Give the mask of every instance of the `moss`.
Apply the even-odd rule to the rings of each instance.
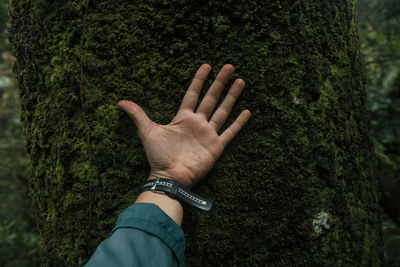
[[[242,109],[249,108],[253,115],[249,123],[226,150],[217,164],[196,191],[215,200],[213,212],[207,213],[187,208],[183,227],[187,238],[187,266],[294,266],[298,265],[329,266],[379,265],[381,261],[380,213],[376,184],[371,176],[374,162],[365,105],[365,95],[351,1],[253,1],[194,1],[137,1],[133,4],[125,1],[13,1],[10,8],[11,20],[10,38],[17,61],[15,68],[18,77],[26,147],[31,165],[31,193],[36,209],[43,254],[48,266],[71,266],[83,264],[101,240],[109,234],[119,212],[132,203],[149,170],[144,152],[132,122],[115,104],[119,99],[129,99],[139,103],[153,120],[165,124],[171,120],[197,68],[206,61],[213,66],[206,88],[224,63],[233,63],[236,68],[236,76],[246,80],[246,89],[228,121],[232,122]],[[322,210],[329,215],[330,228],[317,235],[313,229],[313,221]]]

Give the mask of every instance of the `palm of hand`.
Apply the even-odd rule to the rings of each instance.
[[[244,80],[236,79],[224,100],[213,114],[213,110],[224,87],[234,70],[233,65],[225,65],[219,73],[207,93],[194,113],[203,83],[211,68],[208,64],[203,64],[199,69],[187,91],[177,114],[173,120],[167,125],[160,125],[152,122],[138,105],[132,102],[123,100],[119,102],[118,106],[125,110],[133,120],[139,131],[139,136],[144,146],[147,158],[151,167],[151,171],[149,179],[157,177],[167,177],[178,181],[189,189],[208,173],[223,151],[226,146],[236,135],[250,117],[250,113],[247,109],[241,113],[232,124],[219,136],[218,132],[227,118],[235,102],[244,87]]]
[[[224,147],[215,130],[203,116],[194,113],[182,111],[167,125],[163,125],[153,124],[142,140],[151,169],[154,176],[163,177],[167,177],[177,180],[190,189],[196,182],[207,174],[219,157],[222,152]]]

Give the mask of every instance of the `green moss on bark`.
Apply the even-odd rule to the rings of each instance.
[[[187,238],[186,260],[189,266],[284,266],[291,265],[330,266],[379,265],[382,259],[379,209],[376,184],[372,176],[374,162],[365,105],[365,95],[351,1],[206,1],[136,1],[132,4],[125,1],[12,1],[11,6],[11,39],[17,61],[15,68],[19,83],[26,148],[31,162],[31,192],[36,209],[43,253],[48,265],[80,265],[86,261],[100,241],[108,235],[119,213],[133,202],[149,170],[144,152],[133,125],[126,115],[115,106],[119,99],[130,99],[143,106],[150,118],[160,123],[168,123],[175,113],[196,69],[205,61],[214,66],[207,86],[223,64],[232,63],[236,68],[236,76],[246,80],[246,88],[229,121],[247,107],[254,115],[196,191],[215,200],[213,212],[206,213],[187,208],[183,227]],[[329,227],[316,232],[313,223],[322,212],[327,214]]]

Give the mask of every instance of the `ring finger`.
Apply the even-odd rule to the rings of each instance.
[[[245,83],[243,79],[236,79],[225,98],[221,104],[219,106],[212,116],[209,122],[216,129],[217,133],[222,126],[229,115],[235,103],[242,91],[245,86]]]

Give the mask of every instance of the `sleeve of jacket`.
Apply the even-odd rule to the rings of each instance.
[[[129,207],[121,213],[113,230],[110,236],[99,245],[85,266],[88,267],[100,267],[105,266],[109,267],[118,266],[122,267],[129,266],[139,266],[148,267],[155,266],[159,267],[166,266],[184,266],[184,262],[185,240],[183,231],[176,223],[155,204],[145,203],[137,203]]]

